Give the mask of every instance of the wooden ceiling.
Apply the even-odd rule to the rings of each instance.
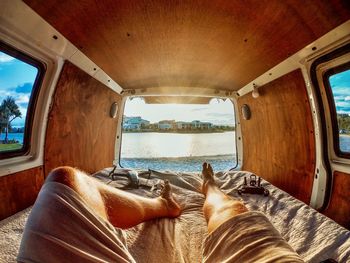
[[[79,0],[72,1],[64,0],[24,0],[27,4],[75,45],[125,89],[132,88],[163,87],[210,87],[237,90],[288,57],[350,18],[350,1],[332,0],[245,0],[194,0],[190,1],[182,0]]]

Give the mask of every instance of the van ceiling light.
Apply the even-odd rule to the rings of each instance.
[[[253,86],[252,97],[254,98],[258,98],[260,94],[259,93],[258,87],[254,82]]]

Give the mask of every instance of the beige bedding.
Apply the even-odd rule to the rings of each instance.
[[[199,193],[201,182],[200,176],[194,174],[165,173],[154,175],[148,185],[157,181],[156,177],[169,180],[172,184],[177,199],[181,204],[184,210],[181,216],[175,220],[161,219],[146,222],[126,231],[128,249],[137,262],[160,262],[159,258],[164,258],[164,262],[200,262],[202,251],[202,243],[207,234],[205,221],[201,210],[204,200],[203,195]],[[341,262],[349,262],[350,252],[350,235],[348,231],[337,224],[309,207],[268,183],[264,182],[272,195],[268,197],[249,195],[242,196],[243,202],[252,210],[264,212],[269,219],[294,249],[301,255],[304,260],[311,262],[319,262],[330,257]],[[28,214],[28,210],[0,223],[0,234],[3,238],[0,242],[0,262],[14,262],[18,250],[23,223]],[[242,183],[243,176],[249,176],[250,173],[242,172],[216,173],[216,180],[222,190],[231,195],[239,197],[235,189]],[[124,183],[124,178],[112,183],[107,176],[109,169],[105,169],[95,176],[101,180],[113,186],[119,182]],[[147,189],[139,189],[130,191],[146,196],[156,196],[155,192],[151,192]],[[10,238],[12,242],[6,242]],[[8,248],[10,244],[12,249]]]
[[[236,190],[243,182],[243,176],[250,176],[251,173],[242,171],[218,172],[214,178],[222,190],[233,197],[240,198],[250,210],[263,212],[273,224],[283,237],[304,260],[310,262],[320,262],[326,259],[332,258],[340,262],[350,262],[350,232],[333,221],[281,190],[263,180],[263,184],[270,192],[270,196],[266,197],[257,195],[239,195]],[[198,174],[174,173],[168,172],[151,175],[154,181],[158,178],[167,179],[172,183],[175,195],[177,199],[183,207],[183,214],[176,220],[158,220],[147,222],[127,231],[129,249],[137,262],[155,262],[155,254],[148,253],[149,249],[155,249],[161,251],[167,251],[167,262],[198,262],[201,257],[202,242],[207,233],[206,224],[202,212],[204,197],[199,191],[201,184],[201,179]],[[117,181],[113,183],[107,176],[110,169],[106,169],[95,176],[112,185],[118,185]],[[139,189],[130,191],[145,196],[153,196],[148,190]],[[119,180],[124,182],[124,178]]]

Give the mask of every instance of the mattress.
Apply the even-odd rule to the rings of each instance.
[[[160,193],[157,186],[161,180],[168,179],[172,185],[175,197],[183,209],[181,216],[175,219],[158,219],[142,223],[125,231],[129,250],[137,262],[159,262],[159,258],[163,258],[168,262],[200,262],[201,257],[202,243],[207,234],[206,223],[202,211],[202,206],[204,202],[204,197],[200,192],[202,179],[197,173],[151,172],[149,179],[148,175],[140,176],[140,181],[143,186],[137,189],[127,189],[127,191],[147,197],[155,197]],[[240,199],[251,210],[263,212],[270,220],[285,239],[301,256],[307,262],[319,262],[326,259],[331,258],[341,262],[350,262],[350,232],[333,221],[269,183],[263,180],[262,184],[271,192],[269,196],[243,194],[239,195],[237,190],[242,183],[244,177],[249,177],[252,173],[240,171],[216,172],[215,180],[222,190],[233,197]],[[29,213],[30,208],[0,222],[0,233],[1,237],[0,246],[0,262],[15,262],[16,257],[25,221]],[[92,175],[98,179],[113,187],[125,187],[128,180],[122,177],[115,177],[113,181],[108,175],[111,169],[110,167]]]

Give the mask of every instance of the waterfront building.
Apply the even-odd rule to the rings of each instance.
[[[130,117],[124,116],[123,123],[123,129],[130,130],[139,130],[142,128],[148,128],[150,124],[151,123],[147,120],[142,119],[140,116],[134,117]]]
[[[213,127],[213,124],[209,122],[202,122],[198,120],[195,120],[191,122],[191,128],[194,129],[209,129]]]
[[[189,122],[178,121],[177,123],[176,121],[176,128],[180,130],[183,129],[190,129],[191,127],[191,123]]]
[[[174,129],[176,125],[175,121],[173,120],[163,120],[158,122],[158,128],[161,130],[167,130]]]

